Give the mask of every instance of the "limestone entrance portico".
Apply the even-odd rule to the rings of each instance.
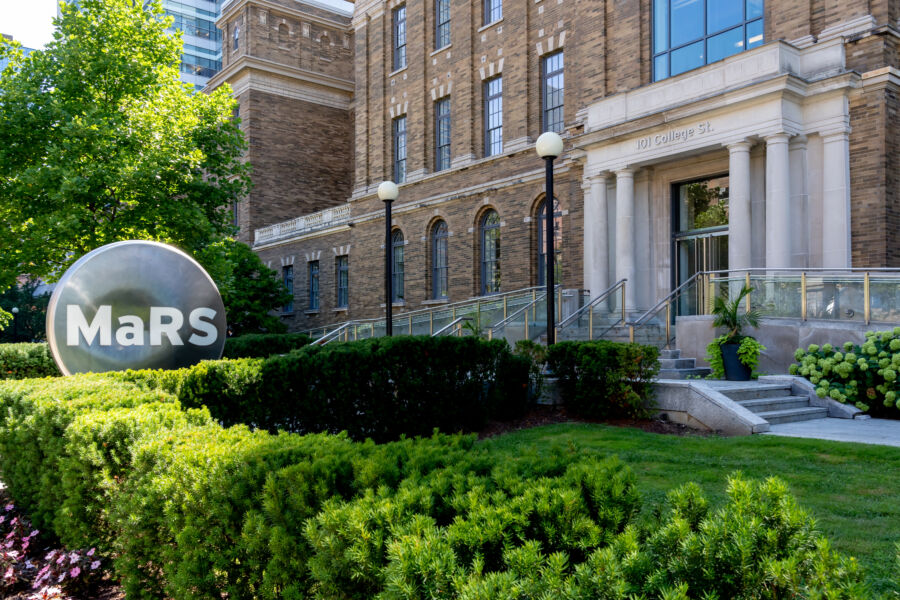
[[[584,285],[596,294],[623,277],[629,280],[626,308],[632,313],[648,308],[672,291],[674,235],[678,230],[673,192],[678,183],[728,175],[727,265],[729,269],[815,267],[838,269],[850,267],[850,206],[849,97],[860,84],[860,75],[846,71],[843,40],[837,39],[801,49],[779,40],[685,74],[607,98],[580,112],[585,130],[573,143],[584,152]]]

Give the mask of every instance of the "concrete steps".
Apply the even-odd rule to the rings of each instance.
[[[827,409],[810,406],[809,397],[792,395],[791,387],[779,384],[766,384],[754,382],[748,382],[744,384],[736,384],[731,387],[719,389],[723,394],[762,418],[771,424],[778,424],[819,419],[827,417]]]
[[[660,350],[660,368],[658,379],[686,379],[689,377],[705,377],[712,372],[708,367],[696,367],[696,358],[681,358],[681,352],[678,348],[674,350]]]

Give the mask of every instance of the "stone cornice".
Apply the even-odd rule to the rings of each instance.
[[[228,81],[233,80],[242,70],[252,70],[266,73],[290,80],[294,80],[327,88],[347,94],[348,98],[355,92],[355,86],[352,80],[343,79],[304,69],[281,64],[276,62],[247,55],[243,55],[220,71],[210,80],[205,89],[211,91]]]
[[[334,20],[311,14],[300,9],[293,9],[268,0],[234,0],[225,6],[215,25],[220,29],[224,29],[224,25],[238,12],[246,6],[253,6],[296,18],[304,21],[341,30],[347,33],[352,31],[350,20],[351,16],[335,13],[339,17],[347,20]],[[328,7],[312,2],[303,2],[303,0],[296,0],[298,4],[307,4],[311,7],[323,10],[329,10]]]

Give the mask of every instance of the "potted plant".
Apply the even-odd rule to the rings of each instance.
[[[714,299],[713,314],[713,328],[726,328],[726,333],[716,338],[707,347],[707,357],[715,377],[738,381],[745,381],[751,378],[758,363],[760,354],[766,348],[751,336],[742,335],[744,327],[758,327],[760,314],[758,310],[740,312],[741,303],[753,290],[745,285],[734,300],[729,300],[727,295],[719,296]]]

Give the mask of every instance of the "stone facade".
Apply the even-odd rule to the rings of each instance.
[[[653,83],[652,0],[540,0],[504,3],[502,20],[484,24],[482,1],[450,0],[450,44],[436,49],[435,1],[360,0],[350,19],[291,0],[238,0],[227,6],[219,23],[230,42],[233,23],[248,28],[236,51],[226,48],[222,81],[233,82],[249,137],[257,187],[240,212],[242,235],[274,269],[294,260],[295,312],[284,317],[294,330],[383,315],[384,206],[374,194],[379,183],[393,178],[392,120],[405,115],[407,132],[406,178],[394,207],[394,225],[405,237],[405,293],[394,314],[480,295],[480,219],[487,209],[497,210],[501,221],[501,292],[537,284],[537,207],[543,198],[543,164],[532,149],[542,129],[542,57],[564,51],[564,154],[556,163],[556,191],[562,216],[562,286],[597,293],[624,276],[630,280],[629,309],[644,310],[671,291],[673,283],[673,185],[705,177],[729,174],[732,218],[727,230],[729,268],[900,267],[900,210],[898,194],[898,55],[900,3],[887,1],[765,0],[762,46]],[[485,156],[484,81],[503,77],[503,152]],[[449,297],[432,299],[430,231],[439,219],[449,225]],[[451,168],[436,172],[435,100],[451,100]],[[406,64],[394,69],[392,15],[401,6],[406,8]],[[347,254],[350,266],[349,307],[336,308],[335,256]],[[320,307],[308,312],[307,260],[320,260]],[[291,88],[304,90],[279,95],[278,88],[289,76],[303,83]],[[342,211],[286,222],[321,209],[344,204]],[[304,128],[327,133],[311,140]],[[321,155],[338,157],[323,166]]]

